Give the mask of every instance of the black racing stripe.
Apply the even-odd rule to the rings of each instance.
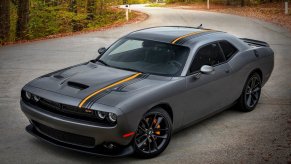
[[[112,91],[110,90],[106,90],[102,92],[93,97],[92,97],[83,105],[88,109],[90,109],[96,100],[97,100],[110,93]]]
[[[134,79],[121,84],[116,87],[104,91],[89,99],[84,106],[86,106],[87,109],[90,109],[93,105],[94,104],[99,100],[105,96],[109,94],[113,91],[115,90],[120,91],[126,87],[130,85],[138,82],[145,79],[150,75],[148,74],[142,74],[138,76]]]
[[[116,89],[116,87],[110,90],[108,93],[101,96],[99,96],[92,101],[92,105],[102,98],[108,94],[109,94],[113,91],[122,91],[122,89],[130,85],[145,79],[150,75],[146,74],[143,74],[141,75],[140,75],[133,80],[129,81],[119,85]]]
[[[138,77],[135,79],[131,81],[127,82],[122,85],[121,85],[116,89],[120,91],[124,88],[130,85],[140,81],[143,80],[149,76],[147,74],[143,74],[145,75],[140,75],[142,76]]]
[[[188,41],[194,38],[195,38],[209,34],[217,32],[218,31],[206,31],[208,32],[204,32],[189,36],[182,39],[176,42],[175,44],[180,45],[182,45]]]
[[[140,77],[136,78],[136,79],[126,83],[123,85],[119,87],[118,88],[117,90],[121,91],[121,90],[130,85],[136,83],[145,79],[149,76],[149,74],[145,74]]]

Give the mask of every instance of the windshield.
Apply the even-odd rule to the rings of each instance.
[[[140,40],[127,38],[123,38],[115,43],[97,60],[105,65],[117,68],[129,70],[146,73],[167,76],[179,76],[183,69],[189,53],[189,48],[181,46],[153,41],[145,40]]]

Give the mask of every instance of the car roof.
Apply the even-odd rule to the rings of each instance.
[[[139,30],[132,32],[125,37],[127,37],[139,39],[143,39],[157,41],[162,42],[179,45],[183,45],[188,41],[201,36],[208,35],[221,32],[222,31],[218,31],[209,29],[190,27],[184,26],[161,26],[159,27],[152,27]]]

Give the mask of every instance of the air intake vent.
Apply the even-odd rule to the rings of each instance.
[[[60,75],[55,75],[52,77],[59,79],[63,79],[64,77]]]
[[[88,88],[89,86],[82,84],[74,82],[69,81],[68,83],[67,81],[68,86],[78,89],[82,90]]]

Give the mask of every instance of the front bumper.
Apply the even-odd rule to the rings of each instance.
[[[127,138],[123,138],[122,135],[126,132],[126,128],[120,127],[120,123],[112,127],[106,127],[87,122],[79,121],[78,120],[60,116],[49,112],[34,106],[33,107],[21,101],[20,104],[22,110],[27,117],[30,121],[31,125],[27,126],[26,130],[31,134],[45,141],[61,147],[88,153],[96,155],[107,156],[123,156],[128,155],[133,153],[133,149],[130,145],[133,136]],[[77,144],[66,139],[69,135],[73,136],[76,135],[75,140],[79,140],[83,139],[92,138],[94,144],[88,145]],[[37,125],[42,125],[57,132],[61,132],[62,134],[58,134],[57,138],[52,135],[52,136],[48,133],[44,133],[42,129]],[[114,149],[109,149],[103,146],[110,143],[115,145]],[[63,137],[63,133],[68,135],[65,137]],[[119,121],[122,123],[122,119]]]
[[[80,152],[90,154],[99,156],[116,157],[121,157],[133,154],[134,150],[132,146],[128,146],[122,147],[115,149],[111,150],[106,148],[101,145],[97,146],[93,148],[88,148],[75,145],[63,142],[47,136],[38,131],[32,124],[26,127],[26,131],[32,135],[48,143],[55,145],[55,146],[63,148]]]

